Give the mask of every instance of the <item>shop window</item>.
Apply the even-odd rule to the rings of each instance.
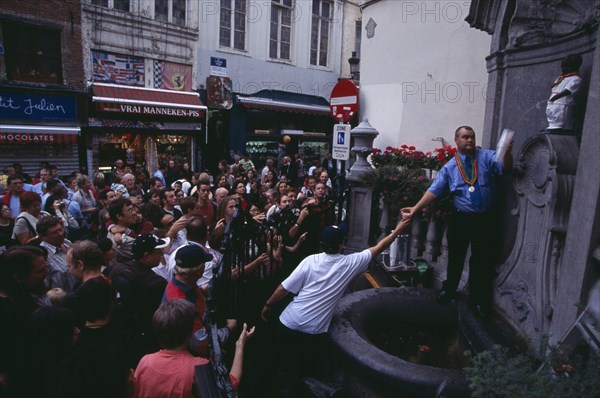
[[[91,4],[108,8],[115,9],[120,11],[129,12],[130,10],[130,0],[91,0]]]
[[[155,19],[161,21],[166,22],[170,22],[174,24],[185,26],[186,18],[186,0],[155,0]]]
[[[246,144],[246,152],[247,152],[257,168],[262,168],[266,164],[266,160],[270,158],[276,161],[279,157],[279,143],[275,141],[247,141]]]
[[[330,34],[330,29],[332,24],[333,2],[328,0],[313,0],[312,5],[312,19],[311,34],[310,61],[311,65],[327,66],[328,62],[328,57]]]
[[[313,165],[315,161],[321,162],[326,156],[330,150],[330,146],[328,142],[308,142],[302,139],[299,145],[299,153],[303,154],[303,159],[306,169]]]
[[[270,57],[274,59],[290,60],[291,37],[292,31],[292,16],[294,4],[292,0],[272,0],[271,9],[270,36]]]
[[[61,52],[61,30],[45,28],[23,24],[3,21],[2,26],[2,34],[5,47],[5,61],[8,80],[48,83],[62,83]]]
[[[105,167],[111,167],[117,159],[122,159],[129,165],[139,164],[144,165],[149,172],[156,171],[158,164],[169,160],[173,160],[178,164],[191,161],[191,148],[192,137],[185,135],[151,135],[131,133],[99,133],[93,137],[92,141],[93,159],[94,168]]]
[[[247,0],[221,0],[220,15],[220,21],[219,42],[220,46],[244,51],[246,49],[245,45],[246,41],[246,16]]]

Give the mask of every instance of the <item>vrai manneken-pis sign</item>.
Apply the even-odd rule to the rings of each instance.
[[[131,113],[149,115],[176,116],[183,117],[198,118],[201,116],[200,111],[193,109],[170,108],[157,106],[135,105],[123,105],[121,104],[117,106],[113,105],[104,107],[104,111],[109,111],[125,113]]]
[[[348,160],[350,156],[351,127],[350,124],[336,124],[333,131],[332,154],[332,158],[338,160]]]

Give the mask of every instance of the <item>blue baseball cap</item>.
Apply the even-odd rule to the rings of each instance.
[[[327,227],[321,232],[320,239],[321,244],[332,247],[341,244],[348,235],[348,228],[347,224],[343,223],[338,226],[332,225]]]

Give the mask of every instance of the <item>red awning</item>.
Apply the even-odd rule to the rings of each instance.
[[[201,103],[198,92],[179,91],[158,89],[102,83],[93,83],[92,88],[93,95],[92,101],[99,104],[98,109],[103,112],[107,112],[131,114],[140,114],[161,117],[159,116],[193,118],[201,117],[207,108]]]
[[[324,116],[330,115],[330,108],[327,106],[306,104],[284,101],[273,100],[259,97],[246,97],[238,96],[239,102],[246,108],[251,109],[268,110],[286,112],[299,113]]]
[[[80,132],[80,127],[43,126],[27,125],[0,125],[0,143],[25,144],[76,144],[78,136]]]

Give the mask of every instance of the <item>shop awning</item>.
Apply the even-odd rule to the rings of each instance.
[[[27,144],[31,143],[38,144],[76,144],[80,129],[79,127],[28,125],[10,125],[0,124],[0,143],[12,143]]]
[[[306,104],[284,101],[270,99],[258,97],[246,97],[238,96],[238,101],[246,108],[251,109],[268,110],[316,115],[325,116],[330,114],[330,108],[327,106]]]
[[[197,92],[178,91],[102,83],[94,83],[92,86],[92,101],[98,104],[99,111],[106,112],[133,114],[138,114],[158,116],[194,118],[202,116],[207,107],[203,105]]]

